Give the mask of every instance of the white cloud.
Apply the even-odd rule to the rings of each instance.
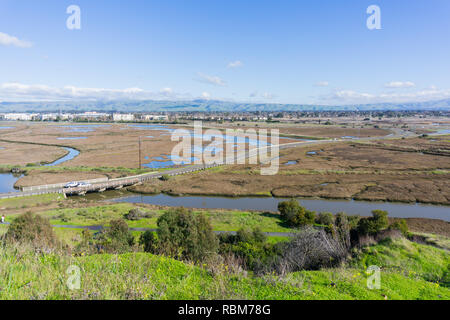
[[[27,48],[32,47],[33,44],[31,42],[18,39],[18,38],[7,34],[2,32],[0,32],[0,45],[9,46],[13,46],[23,48]]]
[[[198,77],[199,78],[195,80],[202,82],[218,86],[226,86],[226,84],[224,80],[217,76],[210,76],[199,72],[198,74],[197,72]]]
[[[386,83],[385,86],[387,88],[410,88],[415,87],[415,83],[414,83],[410,81],[403,81],[405,82],[399,81],[391,81],[393,82]]]
[[[320,87],[325,87],[329,86],[329,82],[325,81],[321,81],[317,83],[316,82],[315,86]]]
[[[210,93],[206,92],[204,92],[201,94],[201,98],[206,99],[210,99],[211,96]]]
[[[31,85],[19,83],[4,83],[0,85],[0,95],[3,101],[41,101],[64,100],[111,100],[132,99],[141,100],[152,99],[156,100],[169,99],[181,99],[190,98],[191,96],[187,94],[182,94],[174,92],[172,88],[164,88],[156,92],[149,91],[139,88],[134,87],[122,89],[98,88],[84,88],[73,86],[65,86],[61,88],[38,84]]]
[[[230,62],[227,67],[230,68],[236,68],[244,66],[242,65],[244,64],[240,61],[238,60],[236,61]]]

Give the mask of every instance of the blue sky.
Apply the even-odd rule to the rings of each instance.
[[[160,0],[156,1],[78,0],[0,0],[0,101],[83,99],[189,99],[202,98],[252,102],[325,104],[421,101],[450,98],[450,0],[393,0],[385,1],[345,0],[276,1],[256,0]],[[81,8],[81,30],[68,30],[66,8],[73,3]],[[366,25],[368,5],[377,4],[381,10],[381,30],[369,30]]]

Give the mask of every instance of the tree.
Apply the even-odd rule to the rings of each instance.
[[[289,223],[293,220],[294,216],[297,215],[301,208],[299,204],[295,199],[290,199],[292,200],[280,202],[278,205],[278,210],[280,213],[281,219]]]
[[[376,228],[379,230],[381,230],[387,228],[389,224],[388,217],[388,213],[387,211],[379,210],[373,210],[372,213],[373,217],[372,218],[375,223]]]
[[[298,203],[295,199],[290,199],[292,200],[280,202],[278,205],[278,209],[281,217],[285,222],[291,226],[298,227],[313,224],[315,219],[315,212],[307,210]]]
[[[217,252],[218,244],[218,240],[214,233],[209,219],[201,213],[196,215],[184,208],[178,208],[172,209],[163,214],[157,221],[158,229],[157,233],[158,237],[159,249],[163,253],[173,257],[196,261],[200,261]]]

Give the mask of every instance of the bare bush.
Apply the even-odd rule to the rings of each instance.
[[[309,226],[304,228],[295,236],[293,240],[286,245],[284,252],[275,262],[274,269],[277,273],[282,274],[303,270],[316,270],[325,267],[335,266],[345,259],[348,253],[348,248],[346,243],[341,240],[341,237],[330,234],[321,229],[316,229]]]

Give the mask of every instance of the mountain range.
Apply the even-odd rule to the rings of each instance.
[[[83,112],[87,111],[110,112],[218,112],[248,112],[263,111],[267,112],[276,111],[373,111],[377,110],[382,111],[390,110],[395,111],[425,110],[450,111],[450,99],[445,99],[436,101],[401,103],[385,103],[342,105],[336,105],[332,106],[324,105],[286,104],[254,103],[243,103],[213,100],[168,101],[145,100],[96,101],[67,101],[59,102],[55,101],[43,102],[0,102],[0,112]]]

